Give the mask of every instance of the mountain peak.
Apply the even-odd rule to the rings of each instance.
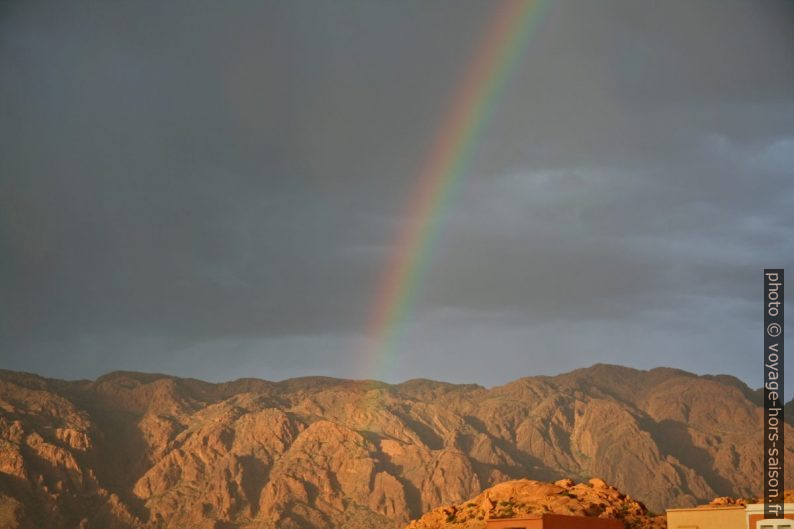
[[[557,493],[552,496],[577,508],[584,482],[595,475],[656,510],[701,504],[716,496],[751,497],[760,493],[757,459],[761,410],[736,380],[725,376],[702,376],[667,368],[641,370],[601,364],[555,376],[528,377],[494,388],[417,379],[398,384],[307,376],[275,382],[249,378],[218,384],[160,374],[114,372],[90,382],[69,382],[0,370],[0,504],[21,526],[79,526],[84,517],[91,527],[138,529],[155,524],[164,529],[250,525],[290,529],[395,528],[443,505],[460,507],[461,503],[495,486],[489,494],[528,487],[522,480],[533,480],[538,491],[566,477],[575,480],[565,490],[579,499]]]

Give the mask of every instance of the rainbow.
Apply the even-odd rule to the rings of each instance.
[[[469,68],[443,120],[408,201],[403,217],[407,220],[397,235],[392,256],[386,264],[378,284],[366,331],[366,349],[364,362],[368,375],[387,374],[392,361],[399,331],[412,307],[415,296],[429,263],[445,212],[468,170],[485,127],[543,11],[543,0],[499,0],[493,18]]]

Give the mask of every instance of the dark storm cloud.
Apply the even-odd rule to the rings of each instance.
[[[210,4],[199,10],[171,7],[21,6],[6,15],[4,93],[13,103],[5,129],[8,151],[5,189],[10,263],[15,273],[10,287],[17,303],[27,306],[64,305],[38,332],[92,331],[94,325],[162,327],[162,331],[249,331],[281,333],[293,326],[308,332],[360,320],[373,263],[356,263],[343,254],[346,248],[384,235],[367,221],[368,212],[397,207],[402,190],[396,153],[417,150],[413,136],[424,133],[425,123],[414,124],[431,101],[408,106],[417,91],[445,87],[439,82],[418,83],[412,79],[426,78],[431,65],[408,60],[420,43],[401,42],[417,33],[427,41],[440,15],[427,19],[416,7],[405,12],[361,6],[342,9],[305,5],[294,10],[239,5],[227,13]],[[451,37],[430,54],[430,62],[450,63],[463,39]],[[41,325],[24,314],[18,325]],[[459,30],[476,29],[476,20],[469,20]],[[386,24],[394,14],[403,27]],[[413,174],[413,160],[401,168]]]
[[[0,313],[4,366],[60,376],[92,376],[114,368],[167,371],[215,380],[250,374],[274,378],[307,374],[367,377],[353,366],[378,276],[403,215],[403,205],[447,106],[491,12],[488,3],[399,3],[71,4],[17,2],[0,10],[0,97],[2,101],[0,179]],[[604,360],[638,366],[671,365],[700,372],[729,371],[755,384],[759,270],[791,262],[793,245],[794,85],[792,4],[784,2],[615,2],[608,3],[552,2],[484,133],[468,176],[444,218],[442,234],[390,371],[376,374],[392,381],[417,376],[497,384],[524,373],[551,373]]]

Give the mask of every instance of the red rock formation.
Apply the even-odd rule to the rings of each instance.
[[[518,517],[535,514],[551,513],[578,516],[607,518],[624,520],[630,529],[665,529],[665,516],[650,514],[643,504],[622,493],[597,477],[586,482],[577,484],[573,480],[565,479],[552,483],[548,483],[524,479],[500,483],[461,503],[441,506],[409,524],[405,529],[484,529],[487,520]]]
[[[759,430],[762,415],[750,390],[731,377],[701,377],[671,369],[644,371],[600,365],[555,377],[529,377],[492,389],[419,380],[393,385],[313,377],[276,383],[250,379],[220,384],[139,373],[112,373],[94,381],[66,382],[6,371],[0,372],[0,527],[41,528],[226,527],[331,528],[398,527],[441,505],[455,505],[502,481],[527,477],[551,481],[570,476],[581,481],[597,475],[655,509],[704,503],[715,496],[752,497],[760,490]],[[794,457],[789,453],[786,475],[794,476]],[[613,490],[598,480],[588,490]]]

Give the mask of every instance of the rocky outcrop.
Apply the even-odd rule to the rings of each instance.
[[[660,513],[665,507],[696,505],[718,496],[755,497],[761,489],[760,444],[761,411],[754,399],[755,393],[733,377],[700,377],[670,368],[641,371],[615,366],[598,365],[555,377],[529,377],[495,388],[417,380],[395,385],[314,377],[275,382],[250,379],[218,384],[154,374],[112,373],[93,381],[66,382],[0,370],[0,527],[39,528],[318,528],[398,528],[440,506],[457,506],[471,497],[484,514],[500,507],[496,495],[477,496],[499,483],[524,478],[545,481],[532,490],[549,492],[536,506],[596,512],[567,494],[613,494],[610,483]],[[794,457],[789,453],[786,475],[794,476]],[[610,513],[608,501],[597,514]],[[583,483],[558,482],[567,477]]]
[[[593,478],[586,482],[576,483],[569,478],[550,483],[524,479],[500,483],[461,503],[441,506],[409,524],[405,529],[484,529],[487,520],[509,518],[550,513],[574,516],[607,518],[623,520],[629,529],[662,529],[666,527],[665,516],[650,513],[642,503],[622,493],[599,478]]]

